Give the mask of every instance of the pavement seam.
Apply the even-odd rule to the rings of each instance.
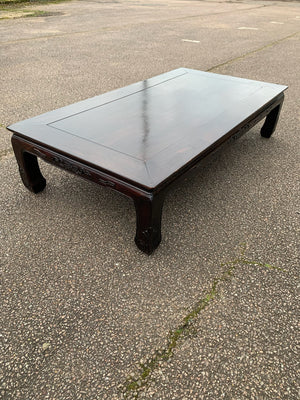
[[[233,10],[221,12],[206,14],[194,15],[179,17],[171,19],[155,21],[137,23],[133,23],[112,27],[104,27],[99,29],[82,31],[68,32],[57,34],[40,36],[15,40],[0,42],[0,45],[12,44],[16,43],[20,43],[33,40],[38,40],[69,36],[76,35],[91,33],[111,31],[118,31],[124,28],[132,26],[138,26],[156,24],[160,23],[164,23],[181,20],[188,19],[203,17],[214,15],[226,14],[230,13],[243,11],[247,11],[264,7],[271,7],[268,5],[261,5],[249,8],[245,8],[237,10]]]
[[[219,287],[223,282],[228,282],[233,275],[238,266],[243,265],[248,265],[266,268],[271,270],[286,271],[283,269],[266,263],[260,262],[246,258],[245,253],[247,244],[243,243],[240,246],[240,255],[235,259],[219,265],[227,268],[219,275],[214,278],[210,289],[204,297],[197,301],[190,311],[183,319],[181,323],[177,327],[170,331],[167,337],[167,345],[155,350],[154,355],[150,356],[145,360],[141,360],[136,372],[132,373],[126,378],[124,383],[119,386],[123,398],[130,400],[136,400],[147,388],[151,382],[155,381],[153,373],[161,367],[162,363],[168,362],[174,355],[175,350],[196,331],[194,324],[203,310],[209,306],[219,293]]]
[[[283,38],[276,40],[265,45],[257,49],[251,51],[240,56],[231,59],[227,61],[214,66],[205,71],[210,72],[223,66],[231,64],[235,62],[243,59],[253,54],[255,54],[263,50],[274,46],[297,35],[300,33],[300,31],[298,31]]]

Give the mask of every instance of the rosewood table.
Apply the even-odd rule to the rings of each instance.
[[[13,132],[12,143],[22,180],[25,186],[34,193],[42,191],[47,183],[40,171],[37,157],[43,160],[103,186],[107,186],[132,198],[136,209],[136,232],[135,241],[139,249],[150,255],[161,241],[161,214],[166,190],[174,180],[193,167],[201,160],[230,138],[244,133],[266,116],[266,119],[261,130],[261,135],[267,139],[274,132],[284,97],[285,86],[180,68],[108,93],[11,125],[7,128]]]

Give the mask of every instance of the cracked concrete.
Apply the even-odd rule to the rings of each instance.
[[[167,340],[197,303],[209,294],[216,277],[221,276],[226,262],[235,258],[241,242],[247,243],[246,258],[257,261],[258,267],[241,263],[231,278],[219,286],[218,294],[193,321],[193,329],[175,349],[171,358],[162,361],[137,397],[143,399],[206,399],[262,399],[295,400],[299,398],[297,351],[298,328],[299,234],[299,59],[300,3],[272,1],[158,1],[124,0],[120,1],[81,1],[39,6],[34,8],[62,14],[43,18],[31,18],[0,21],[0,74],[1,90],[0,115],[1,219],[0,266],[1,270],[0,395],[4,400],[43,399],[122,399],[125,380],[158,349],[165,348]],[[289,86],[276,132],[270,140],[263,140],[259,134],[259,125],[212,157],[206,164],[183,179],[168,195],[164,207],[161,245],[151,257],[141,254],[134,244],[135,214],[130,200],[41,162],[41,169],[47,180],[47,190],[36,196],[28,192],[21,182],[11,148],[9,132],[3,127],[15,122],[181,66],[281,84]],[[286,271],[269,271],[263,264],[273,265]]]

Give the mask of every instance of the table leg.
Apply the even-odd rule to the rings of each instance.
[[[161,240],[161,224],[162,210],[164,197],[161,193],[157,195],[152,195],[148,197],[138,197],[134,199],[134,202],[136,210],[136,231],[135,242],[139,249],[148,254],[151,254],[158,246]]]
[[[41,174],[40,170],[36,156],[26,151],[22,145],[22,144],[14,134],[12,137],[12,144],[16,159],[19,167],[19,171],[23,182],[26,187],[31,191],[35,193],[42,191],[46,187],[46,182],[45,178]]]
[[[267,116],[263,126],[262,125],[261,132],[261,136],[268,138],[272,135],[276,128],[280,113],[283,102],[284,97],[282,95],[282,100],[280,104],[279,104],[273,109],[270,112]]]

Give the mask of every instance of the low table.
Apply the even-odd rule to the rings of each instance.
[[[7,128],[13,132],[12,144],[24,185],[35,194],[44,189],[46,182],[39,169],[37,156],[43,160],[98,184],[119,191],[133,199],[136,210],[136,232],[135,241],[139,249],[150,255],[161,241],[161,214],[166,190],[176,179],[233,136],[240,135],[246,132],[266,116],[261,132],[262,137],[269,138],[275,129],[284,97],[285,86],[237,78],[183,68],[180,68],[117,90],[11,125]]]

